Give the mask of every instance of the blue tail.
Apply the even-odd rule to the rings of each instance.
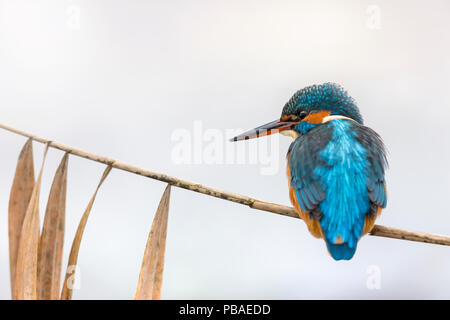
[[[356,250],[356,244],[355,247],[351,247],[347,244],[349,243],[338,244],[334,244],[326,240],[327,247],[330,254],[335,260],[349,260],[353,257]]]

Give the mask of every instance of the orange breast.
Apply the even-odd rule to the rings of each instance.
[[[329,111],[321,111],[317,112],[311,113],[303,119],[303,121],[307,121],[312,124],[318,124],[322,123],[323,119],[331,114],[330,113]]]

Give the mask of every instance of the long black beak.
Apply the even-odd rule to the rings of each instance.
[[[276,120],[248,131],[229,140],[234,141],[246,140],[263,136],[272,135],[270,134],[278,133],[285,130],[291,129],[295,126],[296,122],[285,122]]]

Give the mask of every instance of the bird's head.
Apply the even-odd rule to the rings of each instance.
[[[231,139],[231,141],[245,140],[280,132],[280,133],[291,136],[295,138],[299,135],[304,134],[316,126],[334,119],[345,118],[349,118],[357,122],[362,124],[363,120],[360,114],[355,102],[341,86],[333,83],[325,83],[320,85],[315,85],[304,88],[296,92],[284,106],[282,112],[280,119],[271,122],[246,132]]]

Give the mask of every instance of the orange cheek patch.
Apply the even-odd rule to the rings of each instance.
[[[330,112],[328,111],[321,111],[313,113],[312,113],[307,116],[303,119],[303,121],[307,121],[312,124],[320,124],[324,118],[330,115]]]

